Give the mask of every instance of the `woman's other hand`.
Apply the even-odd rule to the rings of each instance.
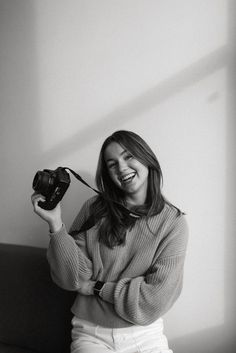
[[[81,281],[79,287],[77,291],[81,294],[84,295],[93,295],[94,293],[93,288],[94,290],[94,286],[96,282],[94,281]]]

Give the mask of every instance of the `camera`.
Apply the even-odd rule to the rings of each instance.
[[[57,204],[61,201],[70,184],[70,176],[63,167],[59,167],[54,170],[45,169],[42,171],[38,171],[35,176],[33,180],[33,189],[38,193],[45,196],[45,202],[39,201],[38,205],[42,208],[46,210],[51,210],[55,208]]]

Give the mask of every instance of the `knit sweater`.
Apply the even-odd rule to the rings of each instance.
[[[166,203],[160,214],[150,217],[148,221],[144,218],[138,219],[132,229],[127,231],[125,244],[117,246],[112,249],[98,241],[98,230],[96,225],[86,231],[81,232],[74,239],[67,231],[64,224],[59,232],[50,234],[50,241],[47,256],[50,266],[52,278],[57,285],[66,290],[77,291],[81,280],[105,281],[100,297],[92,295],[86,296],[78,293],[71,309],[73,314],[80,318],[105,327],[118,328],[134,325],[149,325],[167,312],[179,296],[182,288],[184,262],[188,237],[188,228],[184,215],[178,216],[175,208]],[[72,225],[70,232],[76,229],[78,230],[89,215],[89,207],[94,197],[85,203]]]

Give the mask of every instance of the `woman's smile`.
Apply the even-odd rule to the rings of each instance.
[[[131,172],[131,173],[123,175],[119,177],[120,182],[125,185],[128,184],[130,184],[132,182],[136,175],[136,172]]]

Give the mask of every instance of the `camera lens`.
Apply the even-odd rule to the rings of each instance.
[[[53,179],[51,178],[50,174],[46,172],[38,171],[35,176],[33,182],[33,189],[44,196],[46,196],[50,193],[50,189],[53,183]]]

